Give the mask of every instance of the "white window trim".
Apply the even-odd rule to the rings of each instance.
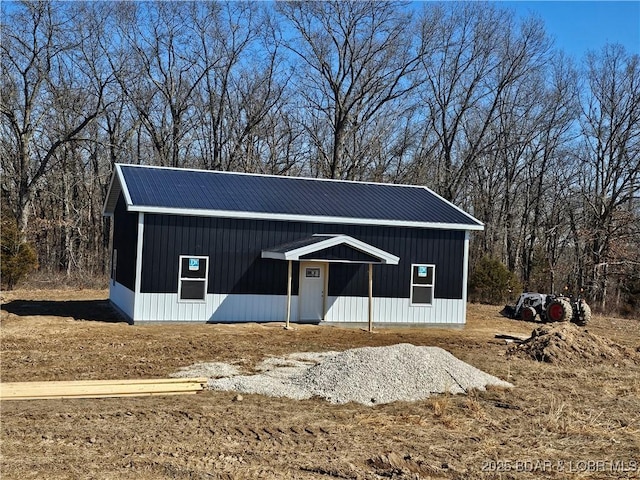
[[[418,263],[420,264],[411,264],[410,279],[410,307],[432,307],[435,299],[435,290],[436,272],[436,268],[435,264]],[[431,284],[415,284],[413,280],[413,275],[414,267],[418,266],[425,266],[433,269],[433,279]],[[413,290],[415,286],[419,287],[426,288],[428,287],[432,289],[432,294],[431,303],[413,303]]]
[[[178,303],[206,303],[206,300],[208,288],[209,256],[189,255],[180,255],[179,258],[178,287],[177,297]],[[186,277],[182,277],[182,269],[183,259],[187,258],[191,258],[202,259],[206,260],[205,277],[202,279]],[[200,281],[204,282],[204,299],[181,299],[182,280],[195,281]]]

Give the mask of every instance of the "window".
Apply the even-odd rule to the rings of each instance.
[[[202,302],[206,299],[208,276],[208,257],[198,256],[179,256],[179,274],[178,297],[179,301],[194,302]]]
[[[306,278],[320,278],[320,268],[316,267],[305,268],[305,274]]]
[[[416,264],[412,264],[411,291],[411,305],[432,305],[434,295],[435,273],[435,265]]]

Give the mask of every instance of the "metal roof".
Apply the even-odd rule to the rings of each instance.
[[[104,215],[112,215],[120,192],[124,195],[128,211],[155,213],[331,223],[401,226],[466,230],[480,230],[484,228],[481,222],[425,187],[402,185],[293,177],[117,164],[104,208]]]
[[[272,247],[263,251],[263,258],[271,258],[286,259],[283,255],[289,252],[298,250],[302,248],[312,247],[315,251],[326,247],[313,248],[314,245],[326,240],[325,236],[313,235],[308,237]]]
[[[263,250],[261,254],[262,258],[267,258],[285,260],[300,260],[304,257],[338,245],[343,245],[355,250],[362,252],[376,259],[376,263],[397,265],[399,261],[399,257],[347,235],[341,234],[314,234],[316,235]],[[331,261],[347,263],[375,263],[370,261],[355,261],[342,258]],[[324,259],[321,261],[328,261]]]

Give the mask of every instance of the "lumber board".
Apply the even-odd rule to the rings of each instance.
[[[33,395],[41,394],[58,395],[102,394],[135,393],[148,393],[168,391],[178,391],[202,390],[201,384],[187,383],[181,383],[168,386],[163,384],[141,384],[137,385],[133,384],[125,385],[80,385],[50,386],[41,385],[35,386],[25,385],[3,386],[1,392],[2,397]]]
[[[186,391],[180,392],[164,391],[166,392],[144,393],[131,393],[109,394],[99,394],[77,395],[59,395],[29,396],[10,398],[1,398],[0,400],[6,401],[9,400],[40,400],[63,399],[80,399],[103,398],[141,397],[176,395],[194,395],[200,392],[198,391]]]
[[[162,395],[187,394],[200,392],[206,387],[207,379],[203,378],[160,379],[128,380],[92,380],[40,382],[22,382],[0,383],[0,400],[38,399],[61,398],[91,398],[104,397]]]
[[[198,377],[196,378],[169,378],[147,379],[125,379],[103,380],[84,380],[62,381],[43,381],[21,382],[10,382],[0,383],[0,385],[43,385],[48,386],[81,385],[127,385],[131,384],[135,385],[142,384],[164,384],[187,383],[200,383],[207,384],[208,378],[204,377]]]

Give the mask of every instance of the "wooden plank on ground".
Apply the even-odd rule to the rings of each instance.
[[[48,382],[22,382],[0,383],[0,400],[40,399],[63,398],[96,398],[105,397],[163,395],[186,394],[196,393],[204,390],[207,384],[207,378],[182,378],[180,379],[147,379],[138,381],[132,380],[96,380]]]
[[[84,380],[62,381],[44,381],[22,382],[12,382],[0,383],[0,385],[9,385],[13,384],[20,385],[44,385],[53,386],[76,385],[107,385],[150,384],[164,384],[187,383],[202,383],[206,384],[208,380],[206,377],[200,377],[196,378],[169,378],[147,379],[124,379],[102,380]]]
[[[68,396],[94,394],[102,395],[107,394],[132,393],[156,393],[166,391],[180,392],[181,391],[196,391],[201,390],[200,384],[190,383],[176,383],[174,384],[147,384],[109,385],[105,384],[101,385],[69,385],[59,386],[37,385],[35,386],[22,384],[16,385],[8,385],[2,387],[2,397],[34,395],[64,395]]]
[[[179,392],[163,391],[165,392],[147,393],[123,393],[101,394],[73,395],[58,395],[30,396],[7,398],[0,398],[0,401],[23,400],[39,400],[62,399],[79,399],[102,398],[142,397],[153,396],[184,395],[196,394],[200,391],[189,391]]]

